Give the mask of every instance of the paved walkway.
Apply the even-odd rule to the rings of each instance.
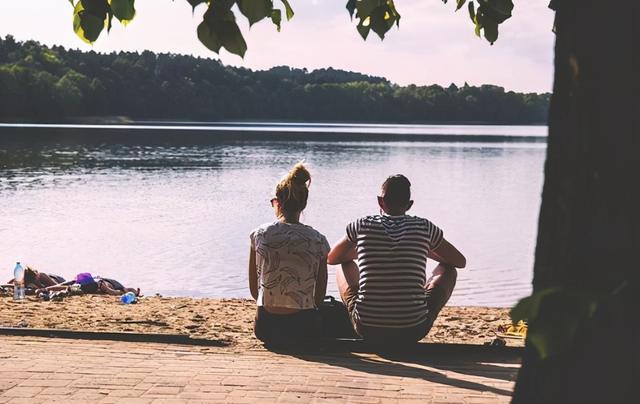
[[[161,344],[0,336],[0,403],[71,402],[69,401],[110,403],[117,402],[147,403],[174,402],[307,402],[343,402],[366,403],[408,401],[419,403],[462,403],[509,402],[519,364],[513,359],[461,354],[415,359],[351,353],[282,355],[260,350],[238,353],[229,348],[218,348]]]

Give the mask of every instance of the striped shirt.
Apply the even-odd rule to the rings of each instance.
[[[438,247],[443,238],[443,231],[428,220],[423,218],[405,215],[398,216],[382,215],[375,215],[361,218],[347,225],[347,236],[356,246],[360,276],[358,297],[355,304],[354,314],[362,325],[387,328],[408,328],[419,324],[426,319],[427,311],[425,292],[427,253]]]

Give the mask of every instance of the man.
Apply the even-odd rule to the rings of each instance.
[[[342,299],[348,309],[355,331],[365,339],[375,342],[417,342],[428,333],[439,312],[448,300],[455,286],[458,268],[465,268],[466,258],[443,237],[443,231],[426,219],[405,214],[412,206],[409,180],[404,175],[395,175],[387,178],[382,185],[381,194],[378,198],[381,214],[363,217],[347,225],[346,234],[329,252],[328,264],[343,266],[337,272],[337,285]],[[426,279],[426,258],[432,258],[440,263],[434,270],[430,279]]]

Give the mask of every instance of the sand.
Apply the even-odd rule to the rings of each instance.
[[[60,302],[44,302],[30,295],[25,301],[16,303],[8,296],[0,297],[0,327],[24,327],[64,329],[82,331],[134,332],[145,333],[187,334],[195,338],[213,339],[227,342],[230,348],[242,350],[260,347],[261,343],[254,337],[252,328],[255,311],[255,302],[245,299],[224,299],[172,297],[143,297],[137,304],[125,305],[120,302],[118,297],[99,295],[71,296]],[[499,327],[510,324],[508,309],[476,307],[445,307],[424,342],[483,344],[494,340]],[[523,339],[505,339],[508,346],[523,346]]]

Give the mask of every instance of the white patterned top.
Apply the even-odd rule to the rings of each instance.
[[[261,306],[280,307],[299,309],[311,309],[315,307],[314,301],[314,295],[320,262],[327,257],[330,247],[325,236],[309,226],[300,224],[276,222],[262,225],[250,233],[251,246],[255,251],[259,290],[257,304]]]

